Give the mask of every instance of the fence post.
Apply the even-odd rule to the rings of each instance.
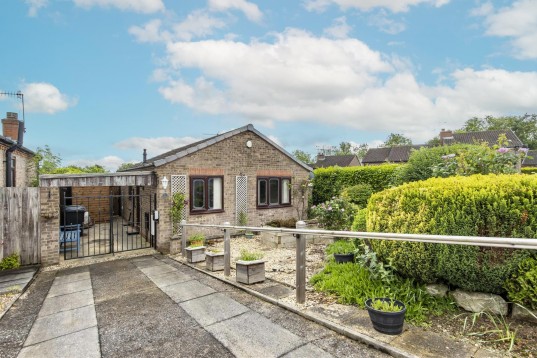
[[[231,257],[230,248],[230,229],[228,228],[224,228],[224,274],[227,279],[230,275],[230,255]],[[226,226],[230,226],[230,222],[224,222],[223,225]]]
[[[306,238],[304,234],[296,234],[296,301],[301,304],[305,303],[306,295]],[[307,224],[303,221],[298,221],[296,224],[296,229],[305,229]]]
[[[186,220],[181,220],[180,226],[181,228],[182,244],[181,242],[182,248],[182,256],[183,258],[186,257],[186,244],[187,240],[186,233],[186,226],[183,226],[186,224]]]

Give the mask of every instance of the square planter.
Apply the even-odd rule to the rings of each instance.
[[[219,271],[224,270],[224,253],[219,253],[205,252],[205,258],[206,266],[207,270],[212,271]]]
[[[261,260],[249,261],[242,261],[240,260],[236,262],[236,281],[240,283],[251,284],[265,281],[265,261]]]
[[[201,246],[197,247],[192,247],[194,248],[188,247],[186,249],[187,261],[190,263],[195,263],[205,261],[205,246]]]

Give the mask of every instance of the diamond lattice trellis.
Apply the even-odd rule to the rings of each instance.
[[[187,196],[187,175],[171,175],[171,191],[172,197],[176,193],[181,193]],[[181,234],[181,229],[177,223],[172,223],[172,233],[176,233]],[[187,211],[186,204],[183,209],[182,214],[183,219],[187,218],[186,217]]]
[[[236,216],[236,223],[239,224],[239,215],[241,212],[248,213],[248,209],[247,180],[247,176],[236,176],[236,212],[235,210]]]

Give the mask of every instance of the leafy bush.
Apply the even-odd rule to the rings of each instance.
[[[388,284],[381,279],[372,279],[369,269],[358,264],[348,263],[344,264],[328,263],[322,271],[312,277],[310,282],[317,290],[337,295],[339,302],[346,304],[355,304],[364,309],[366,300],[370,298],[386,297],[403,301],[407,307],[406,320],[414,324],[425,324],[429,315],[439,315],[454,308],[449,298],[436,298],[428,294],[423,286],[419,285],[413,279],[404,279],[396,276],[393,282]]]
[[[537,257],[529,257],[519,263],[517,271],[512,275],[511,279],[505,282],[505,287],[507,291],[509,299],[514,302],[520,303],[526,307],[534,310],[537,309]]]
[[[203,246],[204,240],[205,240],[205,236],[203,234],[199,233],[198,233],[190,236],[187,240],[189,244],[190,247],[194,247]]]
[[[366,232],[367,230],[367,208],[363,208],[363,209],[358,210],[354,218],[353,224],[352,225],[352,229],[353,231]]]
[[[335,198],[316,206],[312,206],[311,210],[311,214],[318,219],[318,222],[321,227],[330,230],[349,230],[352,224],[357,207],[354,205],[340,198]]]
[[[312,203],[316,205],[338,196],[344,188],[360,184],[370,184],[375,192],[388,188],[392,183],[392,176],[399,166],[394,164],[385,164],[387,165],[356,167],[339,167],[319,168],[314,171],[312,199]]]
[[[254,261],[259,260],[263,258],[264,254],[260,252],[252,252],[244,249],[240,251],[240,255],[238,259],[242,261]]]
[[[0,262],[0,270],[4,270],[15,269],[20,267],[20,257],[18,253],[14,253],[10,255],[3,258]]]
[[[326,247],[325,252],[328,255],[353,253],[356,249],[356,247],[353,241],[354,240],[342,239],[334,242]]]
[[[521,173],[524,174],[533,174],[537,173],[537,167],[522,167],[521,169]]]
[[[469,177],[434,178],[424,181],[409,183],[373,195],[368,203],[367,231],[401,233],[473,236],[522,237],[532,238],[537,236],[537,212],[533,209],[537,198],[537,177],[517,175],[477,175]],[[469,290],[496,293],[504,293],[503,283],[516,269],[520,261],[529,255],[529,251],[508,249],[453,245],[404,242],[383,240],[374,240],[371,245],[382,261],[391,261],[398,272],[407,277],[412,277],[422,282],[432,282],[442,279],[450,284]]]
[[[374,192],[373,187],[369,184],[365,183],[363,184],[359,184],[352,186],[346,188],[342,190],[341,195],[342,198],[362,208],[366,206],[369,199]]]

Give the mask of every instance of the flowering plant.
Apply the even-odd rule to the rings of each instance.
[[[357,206],[339,197],[332,197],[332,199],[327,201],[324,203],[311,207],[311,212],[318,220],[320,226],[328,230],[350,230],[354,217],[358,209]]]

